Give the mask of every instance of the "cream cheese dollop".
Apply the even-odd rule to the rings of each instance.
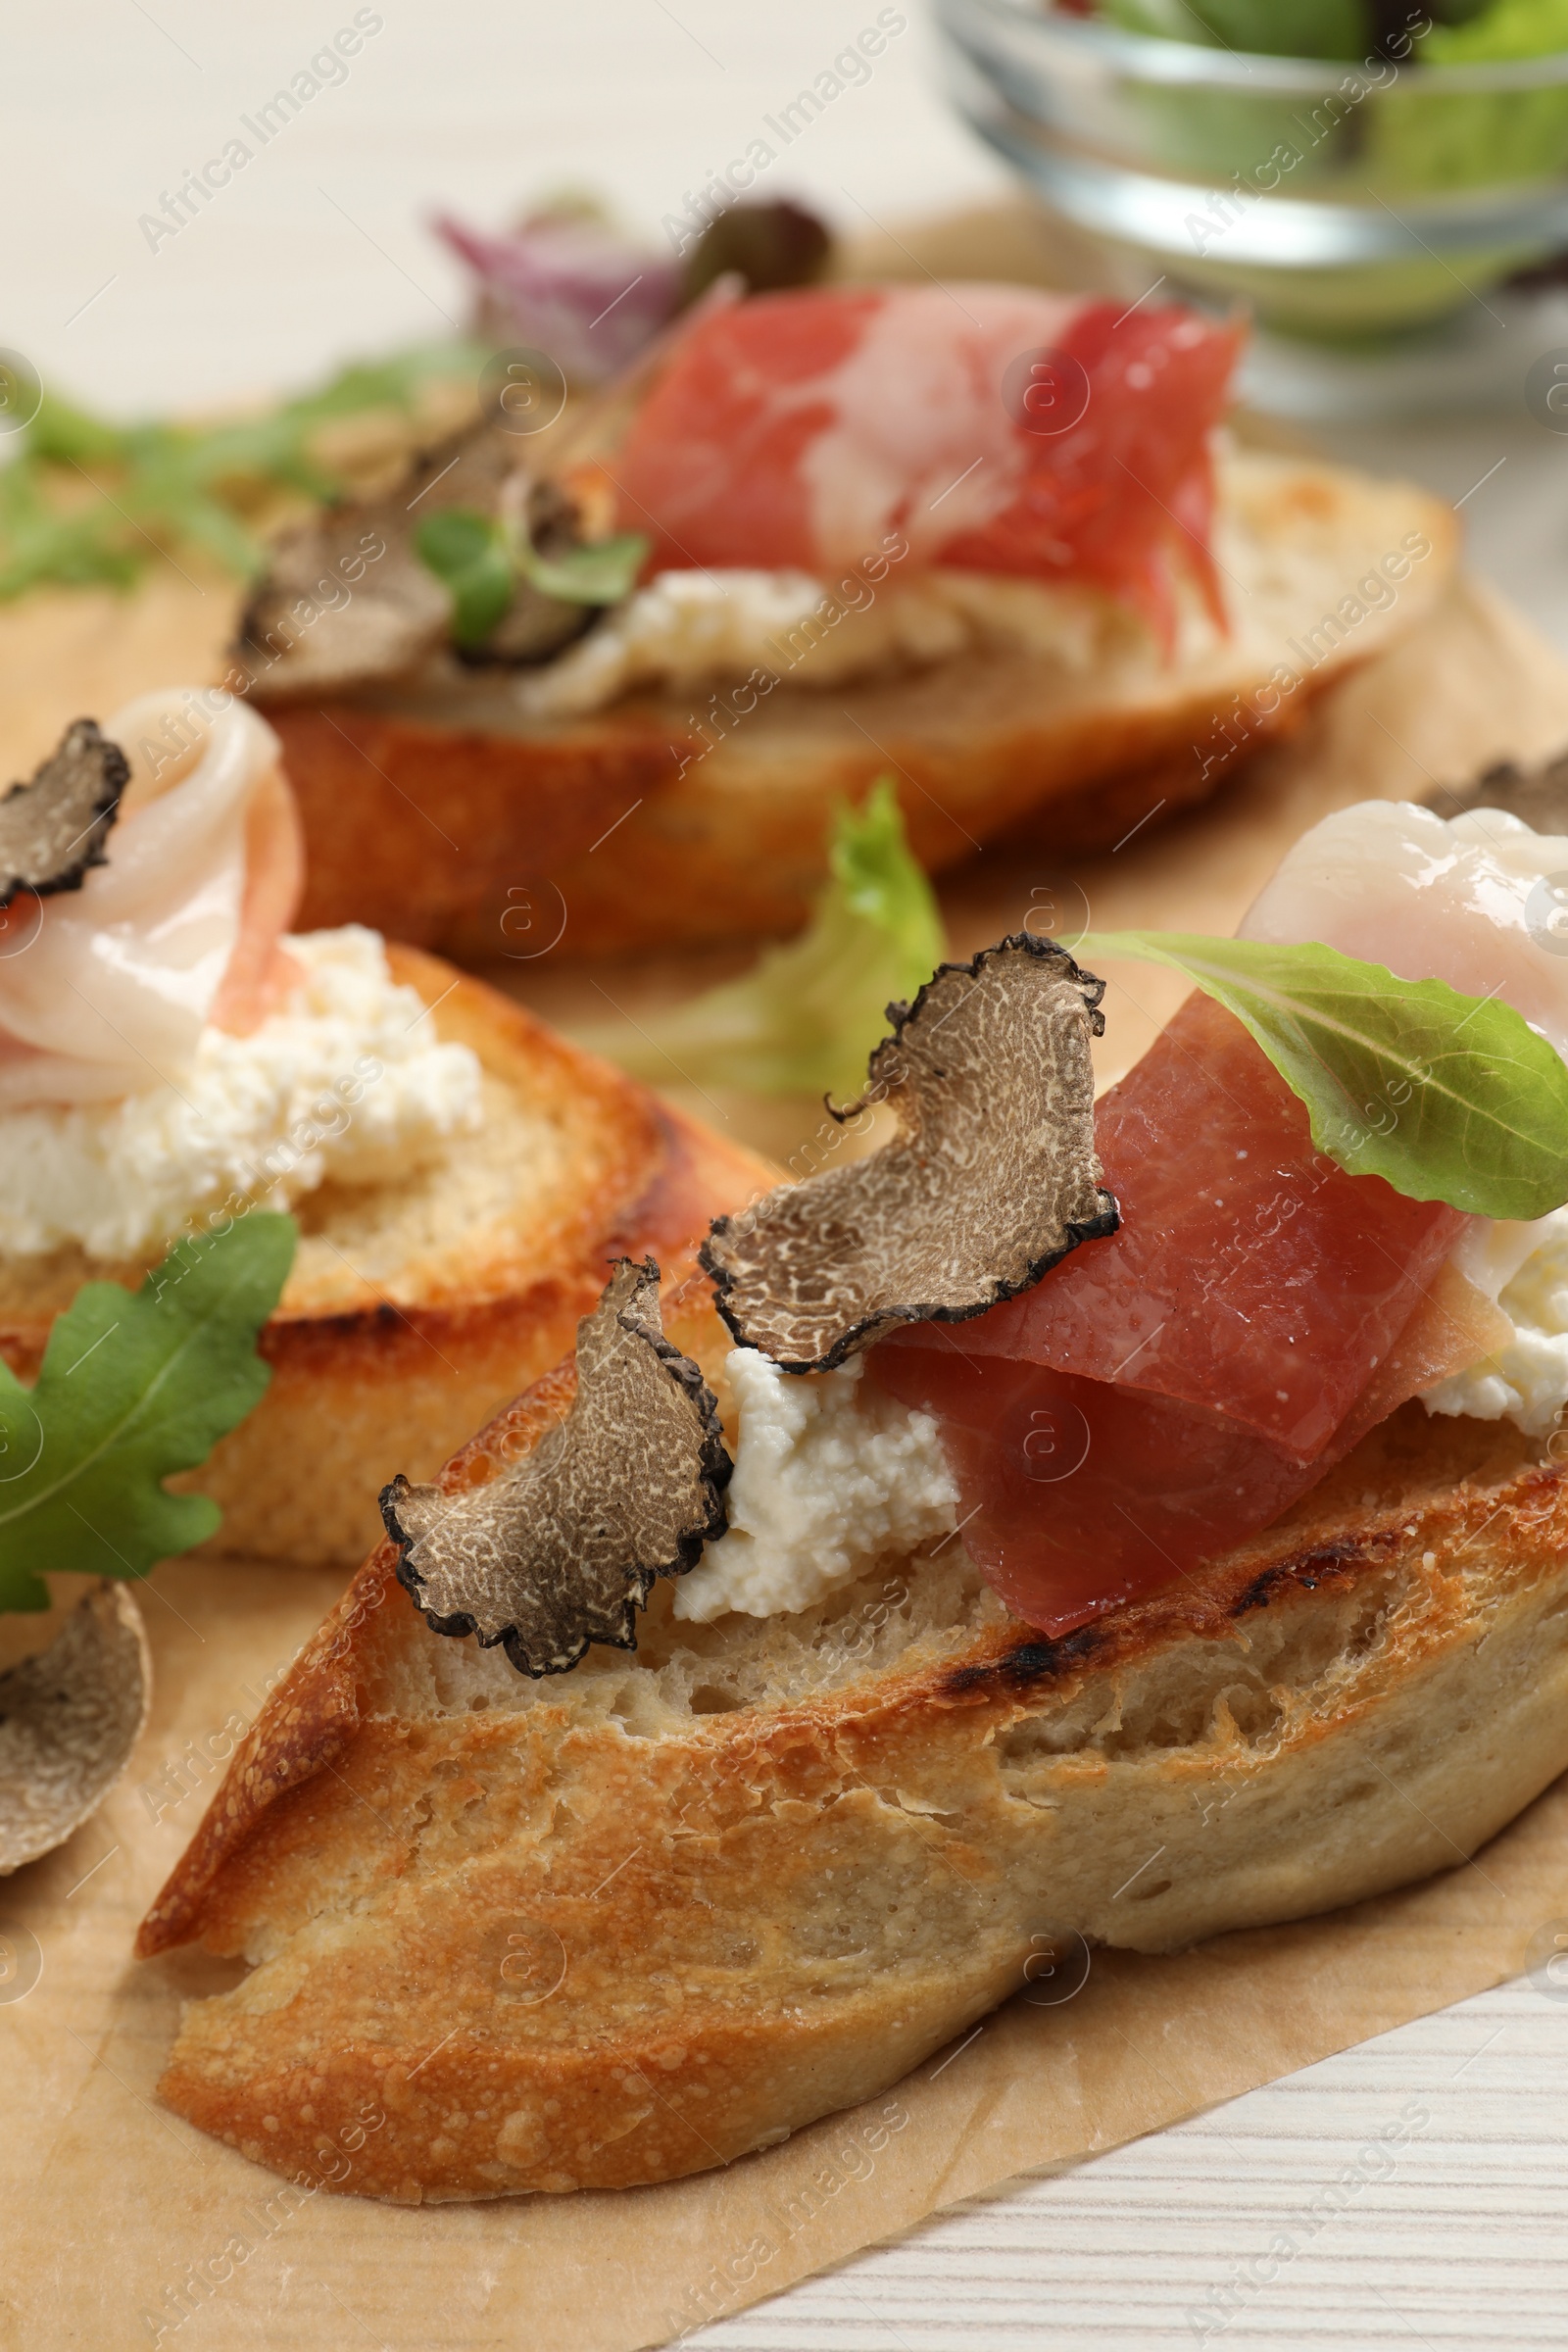
[[[1557,1425],[1568,1402],[1568,1207],[1532,1223],[1479,1221],[1479,1231],[1463,1239],[1453,1254],[1453,1263],[1495,1304],[1513,1325],[1513,1337],[1494,1353],[1433,1387],[1422,1398],[1429,1412],[1487,1420],[1510,1419],[1529,1436],[1545,1436]]]
[[[32,1105],[0,1114],[0,1252],[30,1257],[73,1244],[94,1258],[115,1262],[144,1256],[236,1195],[255,1205],[280,1209],[328,1180],[365,1185],[404,1173],[452,1136],[474,1129],[480,1117],[481,1069],[469,1047],[435,1039],[416,991],[392,980],[380,936],[358,925],[286,940],[303,977],[287,1002],[245,1038],[204,1027],[177,1083],[137,1090],[118,1102]]]
[[[790,1375],[755,1348],[735,1348],[727,1357],[726,1372],[740,1420],[728,1503],[729,1527],[675,1589],[674,1611],[679,1618],[706,1622],[729,1610],[757,1616],[803,1609],[883,1557],[901,1556],[955,1528],[957,1497],[933,1415],[906,1406],[863,1382],[864,1364],[858,1356],[825,1375]]]
[[[730,716],[743,716],[780,680],[820,689],[891,669],[940,662],[983,646],[1023,651],[1077,670],[1092,662],[1107,630],[1138,626],[1090,594],[1028,580],[943,569],[900,579],[883,555],[881,586],[856,572],[836,584],[794,570],[663,571],[605,614],[592,630],[547,665],[519,674],[512,691],[522,712],[532,718],[564,718],[595,711],[637,687],[685,692],[721,678],[763,673]]]

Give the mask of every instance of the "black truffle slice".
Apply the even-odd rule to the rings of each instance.
[[[595,1309],[577,1327],[576,1398],[564,1419],[528,1456],[486,1485],[454,1494],[396,1478],[379,1496],[386,1529],[402,1549],[398,1577],[435,1632],[503,1644],[514,1668],[535,1679],[573,1668],[593,1642],[635,1649],[634,1617],[659,1576],[685,1573],[727,1525],[723,1494],[732,1468],[720,1439],[716,1404],[697,1366],[663,1338],[660,1317],[657,1264],[620,1259]]]
[[[1496,808],[1517,816],[1539,834],[1561,834],[1568,830],[1568,750],[1540,764],[1524,770],[1510,761],[1488,768],[1474,782],[1454,793],[1445,792],[1432,804],[1435,813],[1446,817],[1474,809]]]
[[[448,640],[451,593],[416,555],[416,530],[430,514],[457,506],[494,515],[519,471],[518,440],[486,422],[450,438],[421,457],[393,492],[375,499],[337,505],[278,541],[267,575],[246,607],[232,656],[254,700],[265,704],[388,685],[416,670]],[[594,609],[546,598],[520,580],[512,606],[483,653],[486,661],[522,662],[548,659],[597,619]],[[552,482],[523,484],[532,542],[551,555],[578,542],[577,512]]]
[[[107,740],[91,718],[72,722],[55,753],[38,767],[30,781],[15,783],[0,801],[0,907],[8,905],[22,887],[43,895],[79,889],[89,868],[107,863],[106,840],[118,816],[120,798],[128,780],[128,764],[119,746]]]
[[[124,1771],[147,1721],[153,1681],[149,1649],[138,1607],[129,1592],[105,1580],[82,1597],[48,1646],[0,1675],[0,1877],[9,1874],[59,1846],[96,1809]]]
[[[751,1210],[714,1222],[701,1259],[717,1286],[717,1307],[734,1336],[795,1373],[829,1370],[902,1322],[964,1320],[1030,1287],[1081,1241],[1114,1233],[1119,1215],[1095,1155],[1090,1038],[1102,1033],[1102,983],[1049,941],[1018,933],[962,964],[944,964],[909,1006],[889,1006],[895,1031],[870,1056],[867,1095],[835,1117],[847,1120],[871,1102],[889,1099],[903,1132],[877,1153],[769,1194]]]

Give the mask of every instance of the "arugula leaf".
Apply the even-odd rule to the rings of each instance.
[[[605,540],[579,546],[554,558],[542,556],[525,542],[516,552],[517,568],[541,594],[565,602],[599,605],[618,603],[631,592],[651,542],[638,532],[622,532]]]
[[[490,353],[486,345],[461,343],[418,347],[377,363],[353,365],[326,385],[263,414],[203,426],[152,420],[122,427],[47,393],[16,458],[0,469],[0,599],[15,597],[39,584],[127,586],[163,549],[198,548],[242,579],[256,576],[267,564],[267,547],[246,518],[261,498],[285,489],[320,502],[341,495],[346,483],[318,454],[315,440],[323,428],[382,409],[410,413],[430,382],[473,378]]]
[[[113,465],[124,462],[129,438],[125,430],[98,418],[46,391],[27,434],[28,453],[54,465]]]
[[[1087,935],[1073,950],[1080,962],[1121,958],[1157,962],[1182,971],[1240,1019],[1309,1112],[1314,1143],[1350,1173],[1380,1175],[1401,1194],[1494,1218],[1535,1219],[1568,1201],[1568,1067],[1549,1044],[1502,1001],[1465,996],[1439,980],[1410,981],[1318,944],[1294,945],[1138,931]]]
[[[469,651],[482,645],[507,612],[514,597],[515,580],[507,535],[502,524],[471,509],[454,508],[436,512],[423,520],[416,532],[416,550],[421,562],[447,588],[452,600],[452,637],[458,646]]]
[[[93,509],[58,513],[51,508],[33,472],[21,460],[0,467],[0,600],[8,600],[41,584],[128,587],[141,567],[135,551],[122,542],[132,534],[121,527],[105,530],[101,514]]]
[[[493,355],[493,345],[487,342],[458,340],[416,345],[375,361],[351,363],[319,389],[293,397],[276,413],[290,424],[306,428],[381,409],[408,411],[430,383],[475,376]]]
[[[52,1327],[37,1381],[30,1391],[0,1362],[0,1610],[40,1610],[50,1604],[42,1571],[73,1571],[112,1577],[143,1577],[160,1560],[207,1539],[220,1523],[220,1507],[205,1495],[170,1494],[161,1482],[174,1472],[196,1467],[261,1399],[271,1373],[255,1349],[258,1334],[276,1303],[293,1258],[297,1230],[291,1217],[256,1210],[222,1235],[184,1239],[134,1294],[107,1281],[86,1284]]]
[[[819,895],[809,924],[795,942],[765,952],[752,971],[663,1014],[643,1015],[638,1031],[599,1032],[591,1041],[604,1054],[655,1083],[718,1084],[764,1094],[830,1093],[843,1098],[857,1097],[864,1085],[867,1054],[887,1031],[886,1006],[910,997],[930,975],[946,951],[941,919],[928,880],[908,850],[891,776],[879,778],[860,810],[840,809],[829,851],[831,878]]]

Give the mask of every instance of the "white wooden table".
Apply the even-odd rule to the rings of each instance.
[[[0,150],[7,158],[3,342],[25,352],[56,388],[120,413],[209,405],[313,379],[343,358],[448,331],[463,307],[457,273],[420,223],[440,202],[491,223],[527,197],[573,181],[605,191],[649,232],[878,15],[870,0],[577,0],[577,6],[384,0],[343,81],[320,90],[176,236],[150,243],[139,221],[356,17],[350,0],[219,14],[193,0],[79,0],[70,12],[12,12],[0,100]],[[1568,2328],[1568,2006],[1522,1983],[1470,2001],[1061,2178],[1015,2183],[692,2340],[716,2352],[1137,2350],[1200,2340],[1188,2309],[1265,2251],[1281,2215],[1332,2180],[1409,2099],[1430,2113],[1388,2179],[1364,2187],[1296,2259],[1239,2296],[1226,2346],[1564,2344]],[[909,19],[861,86],[848,89],[771,169],[767,188],[807,193],[850,229],[990,195],[1002,174],[942,111],[918,0],[900,0]],[[1416,472],[1464,506],[1475,559],[1568,650],[1568,446],[1517,416],[1339,431],[1333,445],[1357,461]]]
[[[906,2236],[689,2340],[709,2352],[1142,2352],[1206,2343],[1241,2352],[1337,2346],[1561,2346],[1568,2337],[1568,2155],[1563,2121],[1568,2073],[1568,2009],[1522,1982],[1463,2003],[1060,2177],[1022,2180],[931,2220]],[[1403,2110],[1412,2130],[1393,2172],[1348,2191],[1343,2210],[1290,2262],[1270,2263],[1269,2242]],[[1205,2333],[1195,2308],[1227,2285],[1235,2290],[1230,2324]]]

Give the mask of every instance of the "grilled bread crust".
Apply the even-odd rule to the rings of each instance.
[[[416,951],[388,947],[394,977],[416,988],[441,1038],[468,1043],[484,1070],[484,1130],[457,1138],[395,1184],[321,1187],[295,1205],[302,1236],[295,1266],[260,1345],[273,1375],[260,1406],[197,1470],[173,1484],[214,1496],[225,1513],[212,1550],[352,1569],[377,1536],[379,1487],[399,1467],[416,1479],[433,1475],[467,1436],[572,1348],[577,1320],[598,1299],[610,1255],[652,1253],[662,1261],[698,1240],[720,1207],[742,1205],[774,1179],[767,1167],[661,1104],[649,1091],[564,1039],[494,990]],[[24,1379],[34,1378],[52,1321],[84,1281],[106,1275],[136,1285],[146,1266],[104,1267],[72,1250],[41,1260],[0,1260],[0,1354]]]
[[[531,723],[483,672],[457,694],[416,696],[390,689],[321,704],[269,704],[306,824],[309,870],[305,924],[359,920],[479,962],[560,933],[558,955],[592,954],[791,930],[803,921],[823,879],[834,807],[893,770],[915,856],[935,873],[1023,825],[1060,854],[1108,846],[1149,813],[1206,798],[1238,760],[1298,723],[1315,694],[1390,644],[1429,611],[1454,571],[1459,536],[1452,512],[1419,488],[1298,460],[1236,452],[1221,458],[1216,541],[1232,633],[1168,664],[1142,632],[1113,632],[1086,666],[1011,651],[964,655],[917,672],[832,688],[780,683],[745,717],[699,728],[708,693],[631,693],[591,717]]]
[[[1358,1900],[1466,1858],[1568,1765],[1568,1500],[1559,1469],[1508,1427],[1428,1418],[1413,1404],[1386,1423],[1276,1528],[1174,1585],[1053,1642],[1006,1617],[953,1545],[879,1570],[796,1616],[678,1624],[660,1587],[633,1657],[597,1649],[568,1677],[527,1684],[493,1653],[432,1635],[396,1585],[391,1548],[378,1548],[268,1704],[140,1934],[143,1955],[193,1939],[255,1964],[236,1988],[190,2005],[161,2087],[179,2113],[278,2172],[319,2171],[316,2147],[374,2103],[387,2120],[355,2159],[352,2190],[406,2202],[657,2182],[726,2161],[881,2089],[999,2002],[1074,1937],[1152,1952]],[[456,1490],[526,1451],[573,1394],[567,1364],[482,1432],[443,1474]],[[672,1335],[718,1372],[724,1343],[691,1283],[665,1313]]]

